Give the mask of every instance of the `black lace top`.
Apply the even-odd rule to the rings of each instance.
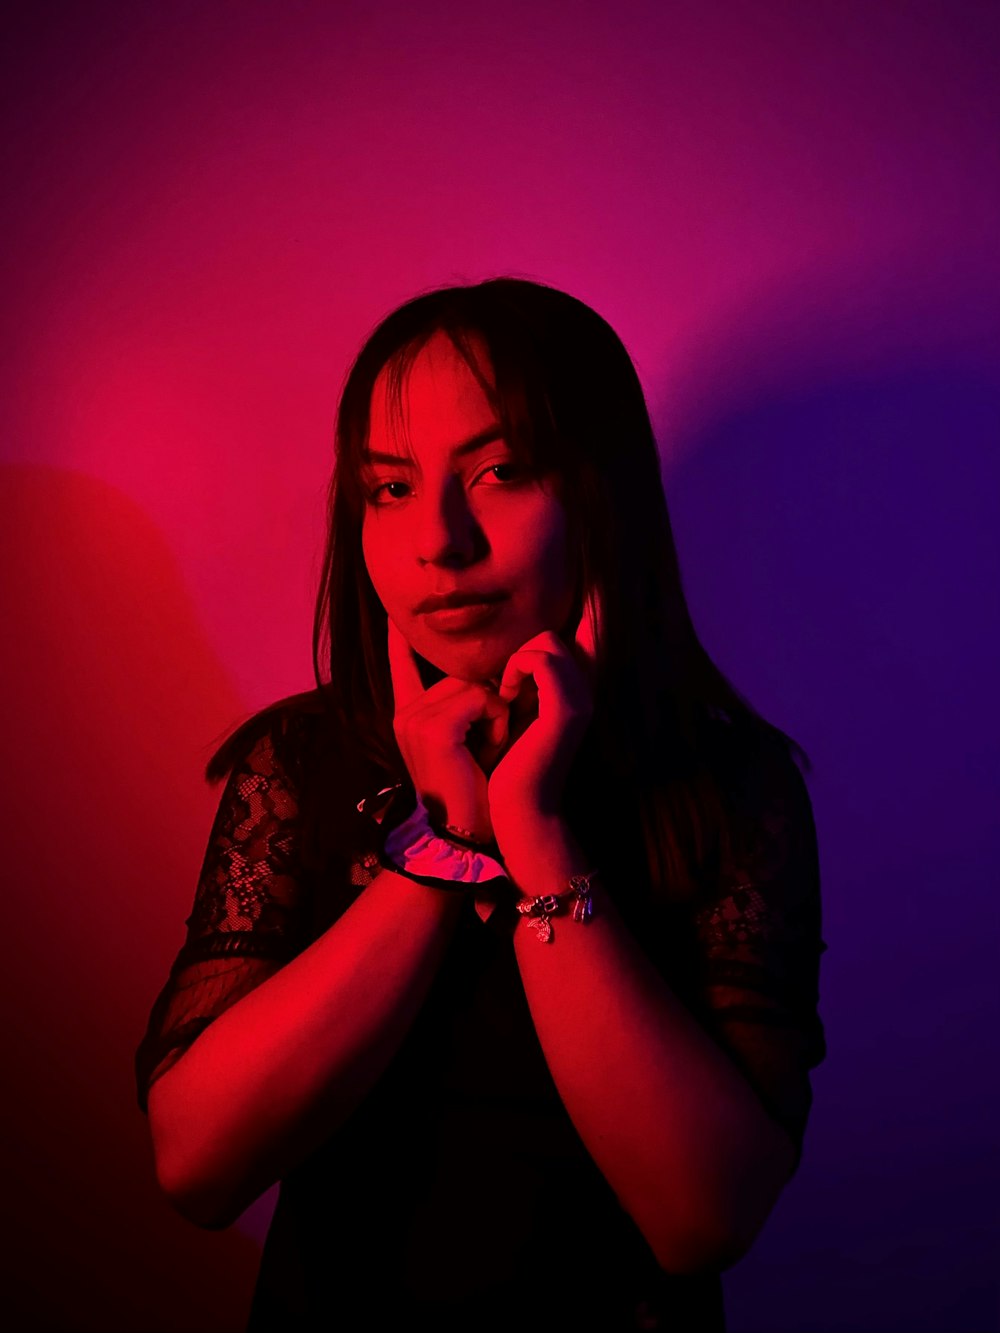
[[[393,1319],[428,1317],[438,1329],[569,1328],[693,1330],[725,1328],[720,1276],[665,1274],[580,1141],[548,1072],[521,986],[511,938],[513,918],[498,908],[484,923],[470,901],[421,1011],[393,1061],[359,1108],[323,1146],[284,1179],[261,1262],[248,1333],[268,1329],[397,1327]],[[139,1106],[146,1111],[148,1091],[212,1021],[327,930],[377,873],[369,821],[356,806],[386,783],[369,772],[343,804],[340,820],[307,818],[323,779],[308,760],[322,749],[322,719],[315,713],[286,716],[249,746],[225,786],[210,836],[184,943],[155,1002],[135,1060]],[[754,850],[721,870],[692,908],[674,911],[666,953],[640,938],[677,993],[744,1073],[768,1111],[801,1147],[812,1098],[808,1074],[827,1054],[817,1008],[821,940],[818,853],[810,799],[799,769],[784,755],[751,763],[733,789],[737,807],[757,834]]]

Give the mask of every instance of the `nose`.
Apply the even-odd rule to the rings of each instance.
[[[460,478],[451,475],[437,490],[427,492],[417,501],[416,540],[417,554],[421,563],[430,564],[471,560],[482,537],[482,532],[468,504],[466,494]]]

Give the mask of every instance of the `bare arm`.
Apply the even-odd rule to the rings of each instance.
[[[149,1095],[149,1113],[158,1181],[178,1211],[197,1225],[216,1230],[230,1225],[257,1197],[306,1157],[346,1119],[367,1094],[402,1043],[426,997],[458,920],[463,895],[424,886],[383,869],[336,923],[303,952],[212,1022],[174,1065],[154,1082]]]
[[[796,1148],[784,1129],[768,1115],[746,1077],[695,1020],[643,954],[599,882],[594,888],[595,921],[584,927],[563,915],[555,918],[556,942],[544,946],[523,918],[514,935],[515,953],[532,1018],[550,1071],[571,1119],[595,1162],[667,1271],[686,1273],[721,1270],[743,1256],[762,1227],[792,1170]],[[544,894],[586,866],[586,858],[568,830],[557,820],[547,833],[538,831],[535,865],[517,881],[523,893]]]

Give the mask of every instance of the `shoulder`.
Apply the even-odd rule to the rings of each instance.
[[[763,737],[749,755],[744,768],[739,792],[745,805],[753,815],[777,832],[799,833],[813,825],[812,803],[805,776],[796,759],[794,745],[782,736],[772,733]]]
[[[738,727],[715,725],[708,750],[714,779],[723,796],[730,821],[730,830],[738,843],[767,847],[772,855],[786,855],[794,848],[815,842],[815,827],[811,797],[799,757],[809,766],[808,758],[795,741],[776,728],[755,725]]]
[[[301,775],[311,756],[323,747],[329,735],[330,721],[319,689],[286,697],[264,707],[235,725],[214,752],[206,767],[206,778],[211,782],[221,781],[242,764],[257,767],[262,764],[274,769],[281,769],[291,779]]]
[[[807,758],[795,741],[771,725],[733,725],[724,717],[709,719],[706,728],[705,754],[716,777],[744,807],[780,801],[800,804],[809,801],[808,789],[797,755]]]
[[[730,880],[735,883],[749,882],[766,898],[771,912],[779,914],[787,929],[803,921],[808,925],[818,911],[820,876],[819,850],[812,803],[806,780],[794,756],[793,747],[780,733],[763,738],[744,755],[733,790],[733,842]]]

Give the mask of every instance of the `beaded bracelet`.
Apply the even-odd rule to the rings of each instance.
[[[570,888],[567,892],[540,896],[518,902],[515,907],[519,914],[529,917],[528,926],[537,930],[540,942],[549,942],[553,935],[550,917],[561,911],[563,902],[570,897],[574,899],[572,919],[587,925],[593,917],[592,881],[600,873],[595,870],[586,874],[571,877],[569,881]]]

